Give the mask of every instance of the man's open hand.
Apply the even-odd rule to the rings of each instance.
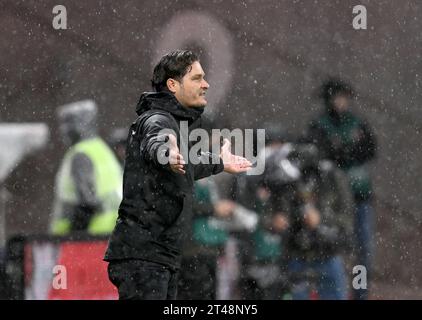
[[[170,149],[169,150],[169,163],[172,171],[176,173],[183,174],[185,174],[184,166],[185,164],[182,154],[181,154],[177,144],[177,140],[175,136],[171,134],[169,134]]]
[[[238,173],[245,172],[251,168],[252,167],[252,163],[245,158],[232,154],[230,150],[231,146],[231,144],[229,140],[224,138],[224,142],[222,147],[221,148],[220,156],[223,161],[224,167],[224,171],[230,173]]]

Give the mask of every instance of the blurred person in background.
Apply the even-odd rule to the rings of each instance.
[[[192,236],[185,246],[182,258],[179,285],[178,299],[197,300],[213,300],[217,299],[218,271],[218,264],[219,258],[224,252],[225,245],[229,235],[228,231],[214,224],[212,218],[220,219],[224,219],[232,215],[234,207],[234,203],[226,200],[220,200],[218,194],[217,185],[212,177],[208,177],[195,182],[195,191],[193,207]]]
[[[242,205],[258,214],[259,220],[257,227],[252,233],[246,234],[241,238],[241,249],[240,253],[241,269],[239,284],[242,299],[253,300],[275,300],[288,299],[289,295],[287,284],[285,257],[283,242],[283,237],[288,227],[288,221],[284,215],[273,211],[270,204],[271,192],[265,183],[265,171],[263,175],[254,176],[240,175],[237,180],[236,200]],[[267,156],[279,148],[289,139],[287,131],[278,123],[264,123],[265,133],[265,150],[258,150],[258,157]]]
[[[55,235],[64,235],[76,232],[84,232],[94,235],[109,234],[113,230],[117,216],[118,206],[121,200],[122,188],[122,169],[112,150],[97,134],[97,106],[93,100],[84,100],[60,106],[57,110],[60,131],[64,142],[69,147],[64,156],[57,174],[55,184],[55,195],[53,215],[50,227],[51,233]]]
[[[351,221],[350,204],[351,197],[342,172],[329,161],[320,161],[317,148],[311,144],[285,143],[278,148],[266,155],[266,170],[264,174],[264,183],[270,191],[270,204],[272,212],[277,216],[283,217],[283,242],[286,256],[289,287],[293,299],[311,299],[311,289],[317,294],[319,299],[348,299],[347,277],[345,272],[343,254],[350,246],[352,229]]]
[[[372,203],[373,193],[371,181],[366,163],[375,157],[376,151],[376,139],[367,122],[358,117],[351,109],[353,98],[355,94],[351,86],[347,83],[339,79],[331,78],[321,85],[320,95],[324,102],[326,108],[319,117],[311,122],[308,133],[308,140],[316,144],[321,151],[324,158],[332,161],[347,174],[352,192],[354,196],[355,207],[354,228],[356,239],[356,264],[366,267],[369,279],[372,271],[372,261],[374,250],[373,236],[374,230],[374,211]],[[367,289],[354,290],[354,299],[368,299],[368,293]]]
[[[233,275],[235,264],[230,254],[230,244],[239,232],[248,232],[255,227],[257,220],[256,214],[241,206],[232,199],[226,198],[229,195],[221,196],[223,189],[215,182],[217,175],[199,180],[195,182],[195,194],[193,208],[194,217],[192,227],[192,235],[186,243],[183,255],[179,285],[179,298],[184,299],[223,299],[232,298],[234,281],[230,284],[230,276]],[[213,133],[213,129],[223,129],[221,125],[209,118],[203,117],[201,127],[207,131],[210,137],[209,142],[209,150],[218,150],[220,143],[221,136],[219,131]],[[228,175],[234,179],[240,175]]]

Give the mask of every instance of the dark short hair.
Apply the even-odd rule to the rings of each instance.
[[[329,78],[328,80],[323,83],[320,89],[320,97],[324,99],[325,102],[329,102],[332,98],[336,96],[336,95],[343,94],[347,96],[352,97],[354,96],[354,91],[351,85],[348,83],[337,78]]]
[[[167,89],[166,81],[170,78],[180,81],[187,73],[189,68],[194,62],[199,61],[199,59],[197,55],[191,51],[187,50],[177,50],[169,53],[163,56],[156,66],[154,67],[153,76],[151,81],[152,87],[156,92],[159,92]]]

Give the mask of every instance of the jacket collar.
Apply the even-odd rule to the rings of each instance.
[[[172,93],[166,92],[146,92],[142,94],[136,107],[136,111],[138,115],[140,115],[145,112],[149,110],[163,110],[168,112],[174,116],[178,121],[184,120],[189,122],[189,126],[196,122],[200,119],[201,115],[204,111],[204,107],[187,108],[181,105]]]

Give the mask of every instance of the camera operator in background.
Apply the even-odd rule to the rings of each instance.
[[[352,232],[351,195],[347,187],[347,180],[343,177],[343,173],[334,166],[332,162],[320,160],[316,146],[312,144],[285,143],[266,154],[266,168],[263,179],[265,185],[270,191],[271,195],[269,201],[274,216],[284,217],[282,225],[287,225],[284,232],[283,243],[285,250],[290,289],[293,299],[310,299],[311,284],[315,285],[315,290],[319,299],[347,299],[347,283],[342,254],[350,245]]]
[[[257,227],[253,233],[245,234],[242,240],[240,255],[242,270],[239,281],[239,285],[242,299],[261,300],[280,300],[289,298],[287,284],[286,269],[283,235],[289,226],[285,215],[273,211],[270,200],[272,196],[271,191],[265,183],[265,175],[238,175],[236,183],[236,200],[243,206],[256,212],[260,218]],[[258,158],[268,156],[281,147],[288,139],[286,131],[281,128],[279,124],[267,123],[265,127],[265,150],[257,150]]]

